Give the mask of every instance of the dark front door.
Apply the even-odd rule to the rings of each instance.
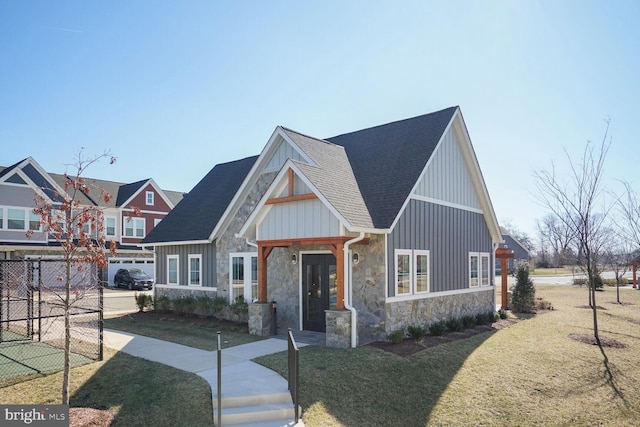
[[[337,295],[336,278],[336,262],[335,257],[331,254],[310,254],[302,256],[302,270],[303,312],[303,329],[313,331],[326,332],[325,315],[325,310],[336,308]]]

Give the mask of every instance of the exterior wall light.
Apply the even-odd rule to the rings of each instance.
[[[352,260],[353,264],[358,264],[359,262],[359,253],[355,252],[352,256]]]
[[[292,264],[297,264],[297,256],[295,253],[291,255],[291,260]]]

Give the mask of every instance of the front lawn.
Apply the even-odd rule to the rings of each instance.
[[[638,358],[640,351],[640,291],[621,289],[622,305],[615,304],[615,290],[609,289],[597,294],[597,304],[605,309],[599,312],[601,335],[625,344],[627,348],[606,348],[615,382],[609,383],[598,347],[571,339],[571,334],[589,334],[592,326],[591,310],[583,307],[587,304],[587,289],[571,286],[539,286],[536,294],[553,304],[554,310],[520,322],[502,330],[489,332],[424,350],[405,358],[368,346],[345,350],[311,347],[301,348],[301,393],[305,424],[310,427],[321,426],[383,425],[387,426],[426,425],[458,426],[571,425],[640,426],[640,372]],[[256,361],[286,375],[286,353],[262,357]]]
[[[226,321],[214,318],[201,318],[193,316],[180,316],[172,314],[164,314],[148,311],[108,318],[104,320],[104,328],[114,329],[177,343],[192,347],[210,351],[217,349],[217,331],[221,332],[222,347],[226,348],[263,339],[257,336],[249,335],[247,324]]]
[[[109,410],[115,414],[114,425],[131,426],[211,426],[213,422],[211,392],[208,384],[202,377],[157,363],[134,357],[105,348],[105,360],[73,369],[70,376],[71,390],[70,407],[87,407]],[[62,373],[58,373],[34,379],[0,389],[0,404],[56,404],[60,402]]]

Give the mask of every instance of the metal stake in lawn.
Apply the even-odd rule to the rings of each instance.
[[[501,309],[506,310],[508,309],[507,280],[508,270],[508,258],[515,258],[514,252],[506,246],[496,249],[495,258],[500,259],[501,261],[502,294],[501,303]]]
[[[218,420],[218,426],[221,426],[221,411],[222,400],[221,369],[222,366],[221,361],[221,333],[219,330],[217,333],[217,392],[218,398],[217,396],[218,414],[217,418]]]

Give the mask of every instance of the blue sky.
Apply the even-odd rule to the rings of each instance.
[[[130,2],[2,1],[0,7],[0,165],[7,166],[30,155],[49,172],[63,172],[82,146],[87,156],[108,150],[119,159],[114,165],[103,162],[88,169],[87,176],[130,182],[152,177],[164,189],[188,191],[216,164],[260,153],[277,124],[322,138],[460,105],[498,218],[534,235],[535,220],[546,214],[531,195],[536,189],[533,171],[550,168],[552,160],[562,169],[565,157],[563,148],[577,157],[588,140],[601,142],[606,118],[610,118],[612,143],[605,172],[612,187],[622,178],[640,185],[635,126],[640,118],[640,29],[640,2],[634,1],[546,1],[321,1],[140,1]]]

